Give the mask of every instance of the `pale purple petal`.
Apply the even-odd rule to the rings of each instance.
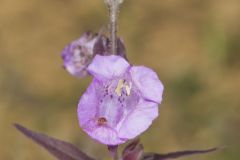
[[[147,99],[148,100],[160,103],[162,100],[163,89],[164,89],[163,85],[159,79],[156,73],[152,70],[146,67],[142,66],[131,67],[130,72],[131,76],[134,83],[138,88],[140,91],[143,97]]]
[[[90,120],[83,126],[82,127],[87,134],[92,138],[96,140],[101,143],[108,145],[115,145],[120,144],[125,142],[127,140],[121,139],[120,139],[117,132],[112,128],[106,125],[99,125],[97,124],[95,119],[91,120]]]
[[[110,128],[106,127],[98,127],[97,129],[92,132],[91,133],[91,137],[95,139],[104,144],[111,145],[116,145],[126,142],[122,140],[118,137],[117,132]]]
[[[122,117],[123,111],[123,107],[120,106],[119,103],[116,102],[116,100],[112,100],[109,98],[110,99],[105,99],[104,102],[99,104],[98,107],[98,112],[97,116],[99,117],[103,117],[107,118],[108,124],[109,126],[114,127],[115,127],[118,122],[119,122]]]
[[[87,69],[89,73],[93,75],[96,78],[100,80],[109,79],[111,79],[115,77],[118,77],[124,74],[129,66],[130,66],[128,62],[123,58],[122,57],[113,55],[109,56],[104,56],[96,55],[92,62],[88,67]]]
[[[99,99],[97,91],[101,85],[98,81],[98,80],[94,79],[90,85],[87,90],[82,96],[79,102],[78,107],[78,117],[79,123],[81,127],[86,133],[94,139],[102,143],[109,145],[114,145],[118,144],[126,142],[125,141],[119,138],[117,132],[107,124],[105,125],[98,125],[97,121],[99,120],[97,119],[103,115],[97,115],[99,108]],[[106,116],[109,123],[111,123],[112,119],[115,119],[114,114],[110,116],[110,112],[103,116]],[[107,108],[105,112],[109,112]],[[116,110],[112,110],[113,112]]]
[[[151,125],[153,120],[158,117],[158,105],[157,103],[143,100],[136,106],[136,109],[127,115],[126,119],[122,122],[119,132],[119,137],[123,138],[130,139],[134,138],[140,134],[144,131]]]
[[[78,115],[79,122],[81,127],[87,123],[90,120],[94,117],[95,117],[96,112],[98,103],[98,101],[96,93],[96,85],[97,81],[93,81],[90,85],[87,90],[82,96],[79,102],[77,111]]]

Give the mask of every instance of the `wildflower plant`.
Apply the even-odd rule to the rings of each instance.
[[[78,39],[71,42],[63,49],[62,53],[63,65],[67,72],[76,77],[81,78],[88,76],[92,76],[92,81],[80,98],[77,108],[77,114],[79,122],[79,126],[93,139],[107,146],[111,156],[115,160],[121,159],[122,160],[157,160],[172,159],[195,154],[207,153],[220,149],[218,148],[213,148],[205,150],[190,150],[174,152],[165,154],[153,153],[145,153],[142,145],[137,137],[149,128],[154,120],[158,117],[158,110],[163,98],[164,87],[156,72],[149,68],[144,66],[135,66],[127,60],[126,50],[122,39],[117,37],[117,20],[119,7],[123,0],[105,0],[107,7],[108,5],[110,22],[109,23],[109,36],[100,32],[96,34],[90,32],[86,32]],[[38,144],[43,147],[59,160],[96,160],[89,156],[72,144],[64,141],[53,138],[49,136],[32,131],[16,123],[15,127],[26,136],[34,141]],[[118,146],[130,140],[132,140],[124,149],[120,158],[118,155]]]

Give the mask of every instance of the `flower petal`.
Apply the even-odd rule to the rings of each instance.
[[[102,126],[97,124],[97,116],[96,118],[97,107],[99,103],[99,101],[96,88],[97,89],[99,85],[99,81],[95,79],[94,79],[90,85],[87,90],[82,96],[79,102],[77,111],[78,113],[78,117],[79,123],[81,127],[90,137],[102,143],[109,145],[115,145],[120,144],[125,142],[124,140],[119,138],[117,132],[112,128],[108,126],[104,125]]]
[[[137,136],[147,129],[152,123],[152,122],[158,115],[158,105],[157,103],[148,101],[142,100],[137,106],[135,110],[130,113],[122,123],[119,132],[119,137],[127,139],[131,139]]]
[[[96,87],[95,87],[98,82],[95,80],[92,81],[92,82],[85,93],[82,96],[79,102],[77,111],[78,115],[78,117],[79,123],[81,127],[85,125],[88,121],[94,117],[95,117],[96,112],[97,108],[98,102],[96,91]]]
[[[120,76],[125,73],[128,67],[130,66],[128,62],[123,58],[122,57],[113,55],[109,56],[104,56],[96,55],[92,62],[88,67],[87,69],[89,73],[93,75],[96,78],[100,80],[105,79],[112,79],[112,78]]]
[[[116,131],[110,127],[106,125],[98,125],[95,120],[91,120],[83,126],[84,131],[92,138],[96,140],[101,143],[108,145],[117,145],[125,142],[127,140],[120,139]]]
[[[130,73],[133,81],[140,91],[143,97],[147,99],[148,100],[153,101],[159,103],[162,101],[162,96],[164,87],[163,86],[156,73],[152,70],[143,66],[136,66],[138,67],[133,67],[130,69]]]
[[[98,127],[97,129],[92,132],[91,133],[91,137],[95,139],[104,144],[109,145],[116,145],[126,142],[122,140],[118,137],[117,132],[110,128],[106,127]]]

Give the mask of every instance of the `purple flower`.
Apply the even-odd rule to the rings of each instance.
[[[123,143],[137,136],[148,128],[152,122],[158,115],[158,106],[162,100],[163,86],[156,73],[150,69],[143,66],[132,66],[122,57],[113,55],[109,56],[104,56],[96,55],[92,62],[87,69],[90,74],[94,77],[92,82],[81,98],[78,105],[78,117],[80,125],[86,133],[94,139],[104,144],[111,145],[115,145]]]
[[[64,63],[64,68],[71,74],[77,77],[84,77],[88,74],[86,70],[87,67],[91,62],[94,56],[93,54],[93,50],[95,43],[97,39],[97,35],[93,35],[92,33],[88,32],[87,32],[77,40],[74,41],[69,44],[64,48],[62,52],[62,56]]]

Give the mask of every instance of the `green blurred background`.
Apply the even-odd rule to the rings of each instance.
[[[235,160],[240,159],[240,38],[240,0],[234,0],[145,0],[125,0],[119,19],[119,35],[124,38],[128,53],[129,60],[136,65],[144,65],[152,68],[157,71],[160,78],[165,86],[164,98],[160,111],[160,115],[149,130],[142,135],[141,139],[146,151],[164,152],[187,149],[202,149],[215,146],[227,145],[227,149],[213,154],[189,157],[185,160]],[[88,85],[91,79],[77,79],[71,76],[63,69],[60,54],[64,46],[71,41],[78,38],[84,31],[91,30],[96,32],[108,22],[107,10],[102,0],[1,0],[0,11],[0,154],[0,160],[54,160],[49,154],[24,137],[13,128],[12,123],[16,122],[24,125],[34,130],[44,132],[52,136],[72,142],[89,154],[92,154],[99,159],[110,159],[105,146],[91,140],[78,126],[76,111],[78,100]]]

